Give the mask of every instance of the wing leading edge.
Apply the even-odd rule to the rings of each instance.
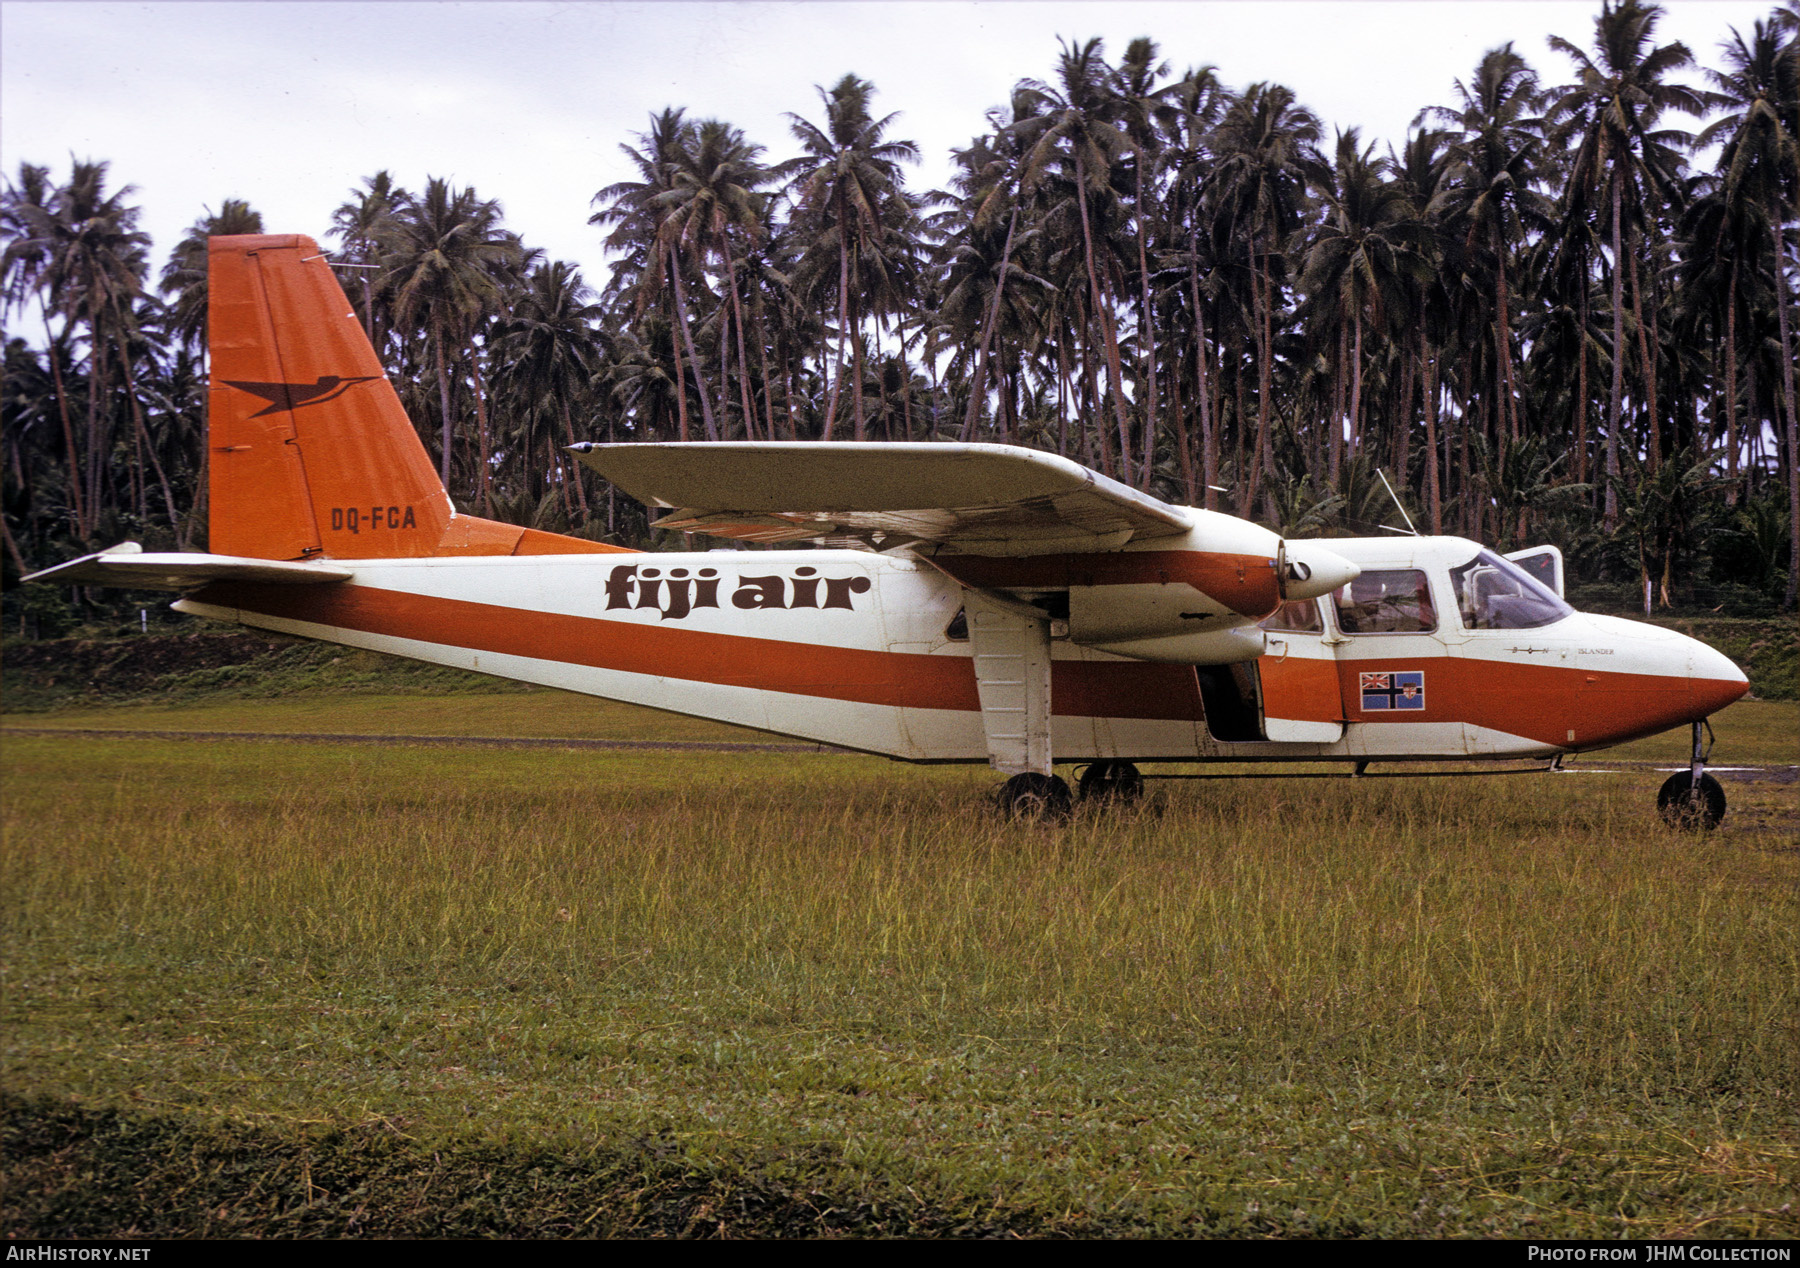
[[[1184,535],[1195,526],[1192,515],[1056,455],[991,444],[814,442],[700,442],[573,445],[578,459],[645,504],[675,509],[657,526],[749,541],[782,542],[834,536],[853,538],[881,549],[914,542],[937,544],[957,552],[987,555],[1025,555],[1113,550],[1129,541]]]

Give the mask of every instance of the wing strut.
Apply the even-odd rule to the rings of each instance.
[[[1051,774],[1051,647],[1049,618],[1024,616],[1018,604],[999,605],[977,590],[964,588],[965,606],[983,724],[992,768],[1010,774]]]

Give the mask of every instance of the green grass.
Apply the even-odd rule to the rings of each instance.
[[[993,774],[837,757],[254,745],[12,736],[4,740],[5,849],[0,861],[0,1083],[6,1126],[0,1214],[15,1235],[1102,1233],[1358,1236],[1794,1236],[1800,1171],[1800,856],[1792,785],[1734,784],[1727,825],[1707,837],[1672,836],[1653,819],[1657,774],[1336,783],[1254,781],[1159,785],[1148,808],[1050,827],[1002,823],[985,805]],[[1800,718],[1793,705],[1739,705],[1720,718],[1722,762],[1730,735],[1779,752]],[[504,697],[489,720],[558,696]]]
[[[186,706],[143,701],[129,707],[72,707],[45,713],[8,714],[0,726],[38,729],[251,732],[283,734],[384,735],[742,743],[803,743],[757,731],[554,690],[486,696],[462,695],[451,697],[383,694],[315,695],[280,700],[228,699]]]

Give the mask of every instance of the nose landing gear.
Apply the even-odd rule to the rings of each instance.
[[[1703,771],[1714,739],[1707,721],[1693,723],[1693,743],[1690,769],[1670,776],[1659,789],[1657,800],[1658,812],[1670,827],[1692,831],[1710,830],[1717,827],[1725,815],[1727,803],[1725,794],[1718,780]]]

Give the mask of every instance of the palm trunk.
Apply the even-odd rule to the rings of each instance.
[[[1623,318],[1623,256],[1621,194],[1619,179],[1616,172],[1612,182],[1612,239],[1613,255],[1611,284],[1613,316],[1612,379],[1608,407],[1604,476],[1605,484],[1603,525],[1608,535],[1616,530],[1618,518],[1618,497],[1616,483],[1620,475],[1619,450],[1619,425],[1623,388],[1624,341]]]
[[[1272,337],[1270,310],[1272,306],[1271,287],[1265,251],[1260,268],[1253,273],[1252,281],[1254,293],[1257,277],[1261,278],[1261,294],[1253,297],[1258,313],[1258,419],[1255,446],[1250,462],[1249,480],[1240,498],[1238,515],[1247,517],[1252,514],[1256,496],[1260,488],[1265,468],[1272,474],[1273,462],[1268,447],[1272,369],[1270,362]]]
[[[1656,365],[1643,316],[1644,306],[1640,288],[1637,256],[1634,249],[1630,262],[1633,320],[1636,325],[1641,367],[1643,371],[1648,420],[1647,435],[1647,458],[1649,471],[1654,472],[1659,468],[1661,461],[1661,431],[1657,397]]]
[[[52,339],[49,343],[48,351],[52,372],[52,379],[65,445],[65,457],[71,506],[75,519],[78,536],[86,537],[86,514],[80,475],[81,465],[76,447],[67,397],[61,372],[61,349],[59,341]],[[48,316],[46,311],[44,321],[48,330]]]
[[[704,429],[708,440],[718,441],[720,437],[715,423],[699,358],[694,345],[691,329],[686,315],[685,290],[675,247],[672,243],[670,248],[673,284],[677,320],[688,349],[688,359],[696,383],[696,395],[701,405]]]
[[[486,406],[484,383],[479,367],[479,356],[471,340],[468,350],[471,369],[478,426],[478,473],[477,488],[484,515],[491,518],[493,514],[491,496],[491,451],[489,435],[489,420]]]
[[[1495,332],[1498,356],[1503,373],[1502,379],[1509,420],[1509,433],[1514,441],[1521,438],[1517,404],[1517,393],[1510,351],[1509,293],[1504,253],[1504,246],[1498,216],[1493,228],[1497,267],[1496,296],[1497,310]]]
[[[681,339],[671,336],[671,347],[675,369],[674,382],[677,410],[678,440],[683,443],[689,442],[689,426],[686,396],[686,378],[681,351]]]
[[[1782,400],[1786,417],[1787,484],[1789,497],[1790,562],[1783,606],[1792,607],[1800,596],[1800,425],[1797,421],[1797,411],[1794,355],[1789,320],[1785,265],[1785,244],[1777,205],[1771,206],[1770,226],[1775,248],[1774,267],[1777,290],[1775,295],[1782,357]]]
[[[443,348],[443,333],[441,327],[434,324],[432,340],[439,387],[441,423],[441,478],[448,497],[450,489],[450,478],[452,431],[449,384]]]
[[[1326,440],[1326,465],[1329,486],[1335,488],[1339,481],[1342,464],[1346,411],[1344,396],[1345,366],[1348,360],[1347,329],[1340,321],[1338,328],[1337,351],[1332,373],[1332,424]]]
[[[134,370],[123,334],[121,334],[120,349],[126,383],[128,402],[139,444],[147,452],[151,467],[157,478],[170,518],[171,527],[176,535],[178,548],[185,551],[188,545],[181,518],[171,491],[171,487],[155,447],[151,442],[137,397]]]
[[[844,342],[849,333],[848,298],[848,246],[849,224],[841,193],[837,195],[839,216],[838,225],[840,242],[839,253],[840,258],[838,296],[839,343],[837,360],[821,435],[821,440],[830,440],[835,418],[845,365]]]
[[[1584,485],[1588,478],[1587,426],[1589,414],[1589,397],[1587,363],[1588,308],[1587,279],[1584,265],[1581,278],[1582,290],[1578,318],[1577,342],[1578,346],[1578,376],[1575,449],[1576,467],[1575,482]]]
[[[1153,473],[1156,430],[1158,411],[1157,354],[1144,229],[1143,155],[1136,166],[1136,220],[1140,275],[1140,323],[1146,338],[1146,401],[1143,425],[1144,441],[1141,488],[1148,491]]]
[[[728,251],[725,251],[727,278],[731,299],[731,312],[735,329],[739,368],[740,399],[746,439],[755,439],[755,413],[751,403],[750,382],[744,333],[744,325],[734,263]],[[772,430],[767,438],[774,440]]]
[[[1738,261],[1734,252],[1728,288],[1726,343],[1726,370],[1725,411],[1727,426],[1727,451],[1729,478],[1727,506],[1736,506],[1740,495],[1739,476],[1738,432],[1736,415],[1737,401],[1737,371],[1735,326]]]
[[[997,323],[1010,261],[1010,252],[1016,226],[1018,210],[1016,204],[1011,211],[992,303],[980,337],[975,372],[970,391],[969,402],[959,440],[967,441],[972,434],[986,388],[986,375],[990,344]]]
[[[587,520],[589,513],[582,475],[583,467],[577,463],[572,468],[573,480],[569,481],[565,473],[564,484],[573,483],[577,501],[583,522]],[[570,413],[565,395],[558,393],[559,413],[570,445],[575,444]],[[558,467],[568,473],[571,469],[566,459],[559,459]]]
[[[1077,198],[1084,238],[1084,258],[1095,314],[1098,318],[1105,344],[1109,384],[1113,397],[1121,443],[1119,476],[1127,484],[1132,480],[1129,428],[1122,385],[1122,372],[1117,341],[1095,266],[1092,233],[1086,198],[1085,166],[1078,152],[1077,157]]]
[[[1196,369],[1202,438],[1202,479],[1205,486],[1202,500],[1206,509],[1216,509],[1217,459],[1217,439],[1208,380],[1209,356],[1202,299],[1197,273],[1197,234],[1190,233],[1190,288],[1192,293],[1195,316]],[[1195,501],[1190,493],[1190,502]]]

